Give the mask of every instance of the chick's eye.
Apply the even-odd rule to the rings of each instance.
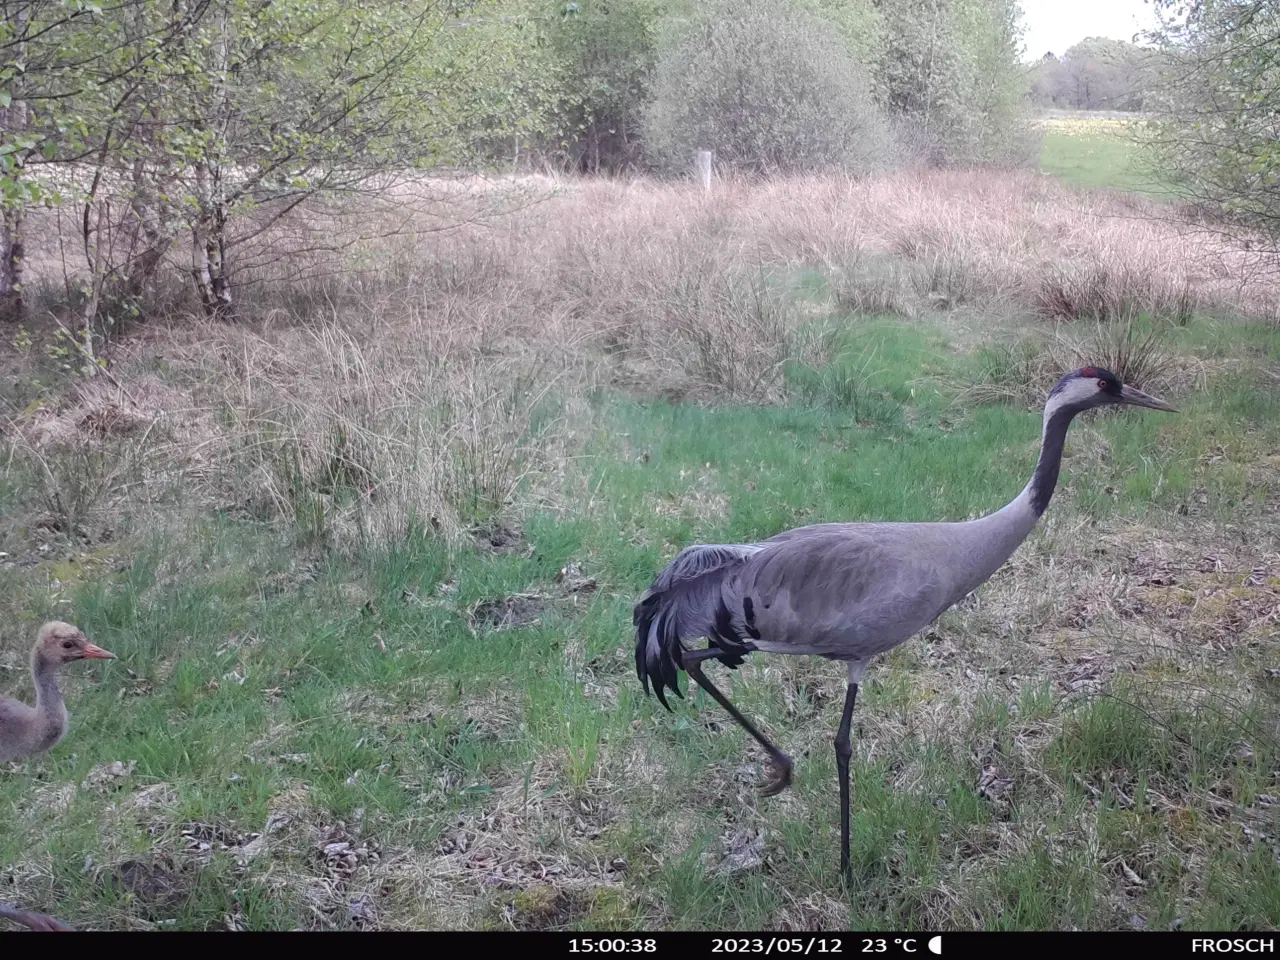
[[[65,649],[71,649],[74,645],[72,641],[68,640],[64,640],[61,645]]]

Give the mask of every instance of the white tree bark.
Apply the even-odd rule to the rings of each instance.
[[[22,286],[25,250],[22,232],[23,222],[23,211],[20,200],[5,205],[0,221],[0,318],[16,321],[23,318],[25,311]],[[8,107],[0,107],[0,142],[10,142],[26,128],[28,119],[27,106],[21,89],[22,72],[19,68],[9,90],[11,98]],[[30,14],[30,2],[5,3],[4,14],[11,19],[10,28],[14,37],[24,37]],[[23,159],[23,151],[16,151],[12,154],[15,166],[13,177],[21,178]],[[14,61],[21,68],[25,59],[25,43],[18,43],[14,49]]]

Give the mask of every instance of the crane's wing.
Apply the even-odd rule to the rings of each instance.
[[[33,729],[36,723],[36,711],[31,707],[18,701],[6,698],[0,698],[0,763],[23,755],[28,738],[27,731]]]
[[[956,599],[947,567],[948,549],[929,524],[825,524],[789,531],[762,545],[763,549],[722,584],[716,619],[718,642],[746,643],[761,651],[818,655],[845,661],[866,659],[901,642],[927,624]]]
[[[676,677],[683,666],[683,641],[706,636],[720,661],[734,669],[750,651],[822,656],[841,661],[862,661],[897,645],[931,622],[988,574],[972,577],[968,540],[954,524],[888,523],[880,524],[822,524],[793,529],[759,544],[688,547],[665,569],[635,607],[637,673],[647,692],[652,679],[659,700],[670,709],[662,693],[666,687],[679,694]]]
[[[682,698],[677,682],[681,665],[682,639],[708,638],[712,646],[719,646],[726,652],[721,661],[736,668],[750,649],[730,639],[721,640],[716,631],[716,617],[721,605],[720,591],[723,583],[763,548],[758,544],[739,545],[702,545],[685,548],[662,572],[634,607],[633,622],[636,627],[636,662],[638,676],[648,694],[651,678],[655,694],[664,707],[671,709],[663,694],[666,687]]]

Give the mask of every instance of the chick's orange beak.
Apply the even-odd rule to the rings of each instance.
[[[92,643],[88,643],[83,646],[83,651],[85,658],[98,659],[117,659],[114,654]]]

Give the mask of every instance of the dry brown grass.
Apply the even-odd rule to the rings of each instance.
[[[687,186],[614,181],[456,186],[453,219],[402,184],[405,204],[381,236],[297,255],[282,274],[275,259],[258,257],[242,271],[245,324],[215,325],[179,316],[144,327],[110,352],[114,377],[34,408],[14,409],[6,434],[51,491],[49,509],[64,524],[82,524],[92,505],[126,495],[153,505],[171,496],[175,485],[204,501],[290,519],[306,539],[381,536],[419,522],[453,532],[507,510],[528,480],[555,474],[574,432],[566,428],[590,386],[614,384],[649,395],[767,401],[780,397],[786,362],[821,363],[832,309],[913,316],[929,310],[1016,311],[1110,323],[1142,312],[1181,317],[1195,307],[1270,318],[1280,315],[1280,283],[1257,276],[1250,255],[1158,219],[1141,201],[1073,194],[1035,176],[973,172],[915,172],[864,181],[808,178],[758,184],[721,183],[709,196]],[[828,299],[808,315],[792,290],[798,266],[818,270],[829,280]],[[1012,358],[1027,369],[1009,382],[1030,384],[1068,352],[1057,342],[1047,355]],[[1152,348],[1109,333],[1117,364],[1133,375]],[[281,243],[315,235],[327,220],[314,213],[316,222],[277,230]],[[62,269],[35,257],[33,272]],[[54,467],[51,450],[74,455]],[[111,465],[90,462],[106,447]],[[551,497],[555,483],[531,485]]]

